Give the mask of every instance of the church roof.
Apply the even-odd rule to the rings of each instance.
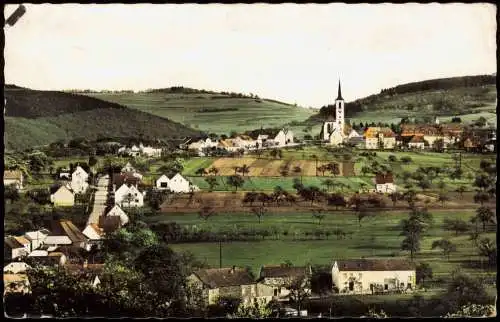
[[[338,91],[338,95],[336,100],[343,100],[341,93],[341,86],[340,81],[339,79]]]

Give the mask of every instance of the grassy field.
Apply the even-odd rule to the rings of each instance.
[[[294,121],[303,121],[315,113],[312,110],[265,99],[259,101],[252,98],[233,98],[227,95],[219,94],[184,93],[92,93],[87,95],[107,101],[118,103],[128,107],[166,118],[209,133],[228,134],[232,131],[242,132],[243,131],[257,129],[261,127],[278,127]]]
[[[399,251],[402,238],[398,225],[403,218],[407,217],[407,213],[394,213],[379,214],[374,217],[365,219],[359,226],[355,215],[346,213],[327,214],[320,224],[308,213],[278,214],[266,214],[261,224],[255,216],[249,213],[233,214],[219,214],[206,221],[201,220],[196,214],[165,214],[147,218],[147,222],[175,222],[184,226],[195,226],[221,232],[253,227],[255,228],[264,227],[289,232],[287,237],[281,235],[279,240],[274,240],[272,236],[263,241],[229,242],[223,244],[223,266],[250,266],[256,274],[262,264],[277,264],[289,260],[296,265],[302,265],[307,263],[318,264],[331,264],[334,259],[367,257],[388,258],[408,256],[405,252]],[[469,267],[468,262],[480,260],[467,235],[455,236],[453,232],[445,231],[440,227],[444,218],[460,218],[468,221],[474,214],[466,211],[460,212],[432,211],[435,223],[421,243],[421,251],[417,257],[417,261],[429,262],[433,268],[435,277],[446,277],[455,267],[460,267],[465,271],[475,275],[481,271]],[[191,251],[201,260],[205,260],[213,267],[219,267],[219,243],[172,244],[174,250]],[[353,232],[352,237],[340,240],[333,236],[326,240],[313,240],[299,241],[293,240],[295,233],[312,232],[318,228],[325,230],[341,229],[347,232]],[[457,245],[458,252],[451,255],[449,260],[443,257],[439,250],[431,250],[431,244],[435,239],[448,238]],[[494,239],[496,233],[490,232],[483,235]]]

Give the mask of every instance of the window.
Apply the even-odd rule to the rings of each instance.
[[[384,284],[384,290],[388,290],[388,284]]]
[[[353,291],[354,289],[354,283],[355,282],[351,281],[349,283],[349,291]]]
[[[135,203],[138,203],[140,201],[137,199],[135,199]]]
[[[281,287],[278,287],[278,294],[281,294]]]
[[[160,183],[160,186],[163,187],[167,187],[168,185],[168,183],[164,182]]]
[[[275,288],[274,291],[274,296],[278,296],[278,289]]]
[[[407,286],[408,289],[412,289],[412,284],[410,283],[408,283]]]

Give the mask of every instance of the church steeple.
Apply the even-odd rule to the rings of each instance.
[[[341,85],[340,80],[339,78],[338,92],[338,96],[336,100],[343,100],[341,93]]]

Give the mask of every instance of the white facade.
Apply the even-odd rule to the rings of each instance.
[[[4,266],[3,272],[12,274],[25,273],[28,268],[32,268],[30,266],[23,262],[12,262]]]
[[[349,271],[339,268],[337,262],[335,262],[332,268],[332,280],[334,285],[338,288],[340,293],[349,294],[372,294],[372,292],[378,289],[382,291],[389,291],[398,289],[402,290],[415,289],[416,283],[416,270],[372,271],[365,271],[357,270]]]
[[[132,185],[129,188],[126,184],[122,184],[120,188],[115,191],[115,204],[118,205],[130,207],[142,207],[144,204],[143,200],[144,196],[136,187]]]
[[[41,246],[48,235],[48,234],[45,233],[41,231],[31,231],[33,232],[28,232],[24,234],[25,238],[29,240],[31,244],[30,247],[30,251],[37,249]]]
[[[180,193],[188,193],[192,191],[198,191],[199,189],[198,187],[193,185],[181,175],[178,173],[168,181],[168,189],[173,192]]]
[[[8,171],[4,171],[4,180],[3,178],[4,186],[6,187],[14,184],[17,190],[22,190],[23,188],[23,174],[19,171],[10,171],[6,170]]]
[[[425,147],[425,146],[424,142],[409,142],[408,145],[409,148],[416,149],[424,149]]]
[[[279,131],[279,133],[275,136],[274,140],[277,144],[279,146],[285,146],[291,143],[294,143],[294,136],[292,131],[283,129]]]
[[[142,147],[141,152],[147,156],[152,157],[160,157],[163,150],[158,148],[158,149],[151,147],[147,146],[149,147]]]
[[[89,185],[88,182],[89,174],[79,166],[78,166],[72,174],[71,183],[71,189],[76,193],[84,193],[87,189]]]
[[[44,245],[55,246],[61,246],[68,245],[72,245],[73,243],[69,237],[65,235],[61,235],[57,236],[47,236],[47,237],[44,241]]]
[[[75,202],[75,197],[71,189],[66,186],[61,186],[55,193],[51,195],[50,200],[54,205],[55,206],[62,206],[60,207],[69,206],[73,206]]]
[[[160,190],[164,190],[168,189],[168,185],[170,180],[169,179],[166,175],[162,175],[159,179],[156,180],[156,188]]]
[[[116,205],[105,215],[108,216],[119,216],[120,218],[120,222],[121,226],[122,226],[126,225],[129,221],[129,218],[125,212],[117,205]]]
[[[396,185],[393,183],[386,183],[382,184],[376,184],[376,191],[380,193],[391,193],[396,192]]]
[[[82,234],[86,236],[89,240],[101,240],[102,238],[102,234],[100,231],[99,227],[95,224],[88,224],[82,232]]]

